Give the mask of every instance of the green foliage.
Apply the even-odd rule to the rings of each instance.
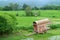
[[[37,12],[37,11],[33,13],[33,16],[40,16],[40,11]]]
[[[4,34],[8,34],[13,32],[14,29],[15,31],[16,24],[15,19],[16,21],[15,17],[11,16],[13,15],[6,14],[2,13],[4,14],[0,14],[0,35]]]
[[[16,12],[16,16],[19,16],[18,12],[17,14]]]
[[[3,7],[0,7],[0,11],[4,10],[3,9]]]
[[[52,24],[50,25],[51,29],[53,29],[60,28],[60,24]]]
[[[25,4],[24,3],[22,7],[20,6],[18,5],[20,4],[15,3],[11,3],[8,5],[4,5],[6,6],[0,7],[1,12],[2,11],[6,11],[17,10],[25,10],[27,6],[28,8],[29,6],[32,7],[29,5]],[[31,8],[33,9],[31,10],[41,10],[39,9],[44,10],[60,10],[60,6],[52,5],[46,5],[42,7],[37,8],[39,7],[36,6]]]
[[[27,35],[34,32],[30,32],[34,30],[31,30],[31,27],[33,29],[33,27],[31,26],[33,21],[40,20],[40,19],[43,19],[49,17],[51,19],[52,22],[60,22],[60,19],[59,18],[60,18],[60,13],[59,14],[60,10],[41,10],[41,16],[40,17],[20,17],[22,15],[26,13],[24,11],[19,11],[19,16],[15,18],[17,18],[17,21],[19,26],[17,29],[19,29],[20,33],[17,33],[18,35],[16,35],[15,34],[14,35],[13,34],[7,37],[5,36],[5,37],[1,37],[0,40],[21,40],[26,38],[34,38],[34,40],[48,40],[48,39],[50,36],[54,36],[54,35],[60,35],[60,28],[57,29],[48,30],[48,32],[44,34],[35,34],[31,36],[28,36],[28,37],[24,36],[24,35]],[[0,13],[3,13],[5,12],[12,15],[15,15],[16,16],[16,11],[0,11]],[[51,16],[57,16],[57,18],[51,18]],[[25,30],[23,30],[22,31],[20,29],[22,29],[25,28]],[[37,9],[36,11],[38,11]],[[41,16],[43,16],[42,18]],[[23,28],[20,27],[23,27]],[[26,30],[26,29],[28,29]],[[34,11],[35,12],[35,11]],[[8,17],[7,17],[8,18]],[[14,18],[14,17],[13,17]],[[24,26],[24,27],[23,26]],[[23,34],[23,35],[22,35]]]
[[[27,30],[33,30],[33,26],[25,27],[26,26],[22,26],[19,28],[18,26],[18,29]]]
[[[40,16],[40,12],[35,12],[33,13],[31,8],[30,7],[26,7],[26,11],[25,9],[26,13],[26,16]]]
[[[30,32],[33,32],[33,26],[19,26],[15,29],[20,30],[26,30]]]
[[[18,10],[18,6],[20,6],[16,3],[10,3],[9,5],[5,6],[4,7],[2,10],[7,11],[14,10]]]
[[[23,5],[22,9],[25,10],[27,6],[28,7],[30,5],[24,4]]]
[[[39,8],[35,6],[35,7],[31,9],[33,10],[39,10]]]
[[[9,6],[12,10],[18,10],[18,6],[20,6],[16,3],[10,3]]]
[[[26,7],[25,12],[26,12],[26,16],[33,16],[33,15],[32,11],[30,7]]]
[[[6,6],[3,8],[3,12],[4,10],[7,11],[12,10],[12,8],[8,6]]]
[[[45,6],[40,8],[40,9],[45,10],[60,10],[60,6],[52,5],[45,5]]]

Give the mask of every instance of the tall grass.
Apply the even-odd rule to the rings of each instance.
[[[50,27],[51,29],[55,29],[60,28],[60,24],[51,24]]]

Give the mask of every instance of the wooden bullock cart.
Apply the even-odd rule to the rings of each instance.
[[[34,21],[33,24],[34,28],[34,32],[39,33],[43,33],[47,32],[47,27],[50,23],[50,20],[48,19],[41,19],[43,20]]]

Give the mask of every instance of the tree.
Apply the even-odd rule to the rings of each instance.
[[[3,7],[0,7],[0,11],[4,10],[3,9]]]
[[[39,10],[41,8],[39,8],[35,6],[36,7],[32,7],[32,10]]]
[[[47,10],[60,10],[60,6],[52,5],[47,5],[45,6],[40,8],[40,9]]]
[[[10,3],[8,6],[4,6],[3,10],[9,11],[10,10],[18,10],[18,6],[20,6],[16,3],[12,4],[14,3]]]
[[[12,10],[18,10],[18,6],[19,6],[17,3],[13,4],[14,3],[10,3],[9,6],[9,8],[10,6]]]
[[[10,34],[11,33],[15,30],[16,26],[16,18],[12,15],[4,13],[2,14],[1,12],[0,17],[0,35],[6,34]]]
[[[23,7],[22,7],[24,11],[26,8],[27,7],[29,6],[27,4],[23,4]]]
[[[8,6],[4,6],[3,10],[7,11],[12,10],[12,8]]]
[[[16,6],[14,6],[16,11],[17,10],[18,10],[19,5],[17,3],[13,4]]]
[[[26,7],[25,12],[26,12],[26,16],[33,16],[33,14],[31,8],[32,7]]]
[[[39,8],[35,6],[34,8],[35,10],[39,10]]]

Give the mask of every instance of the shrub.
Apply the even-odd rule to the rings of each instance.
[[[19,16],[18,12],[16,15],[17,16]]]
[[[35,12],[34,14],[33,12],[33,16],[40,16],[40,13],[39,12]]]
[[[60,28],[60,24],[51,24],[50,27],[52,29]]]
[[[33,13],[30,7],[26,7],[25,12],[26,12],[26,16],[33,16]]]
[[[31,26],[27,27],[23,26],[21,26],[17,28],[23,30],[33,31],[33,27]]]
[[[56,16],[51,16],[54,18],[56,18]]]
[[[26,16],[40,16],[40,11],[38,12],[33,13],[31,8],[30,7],[26,7],[25,12],[26,12]]]
[[[3,14],[5,13],[1,14],[0,15],[0,35],[12,33],[13,31],[14,29],[15,31],[16,21],[15,22],[16,18],[13,16],[9,14]]]

